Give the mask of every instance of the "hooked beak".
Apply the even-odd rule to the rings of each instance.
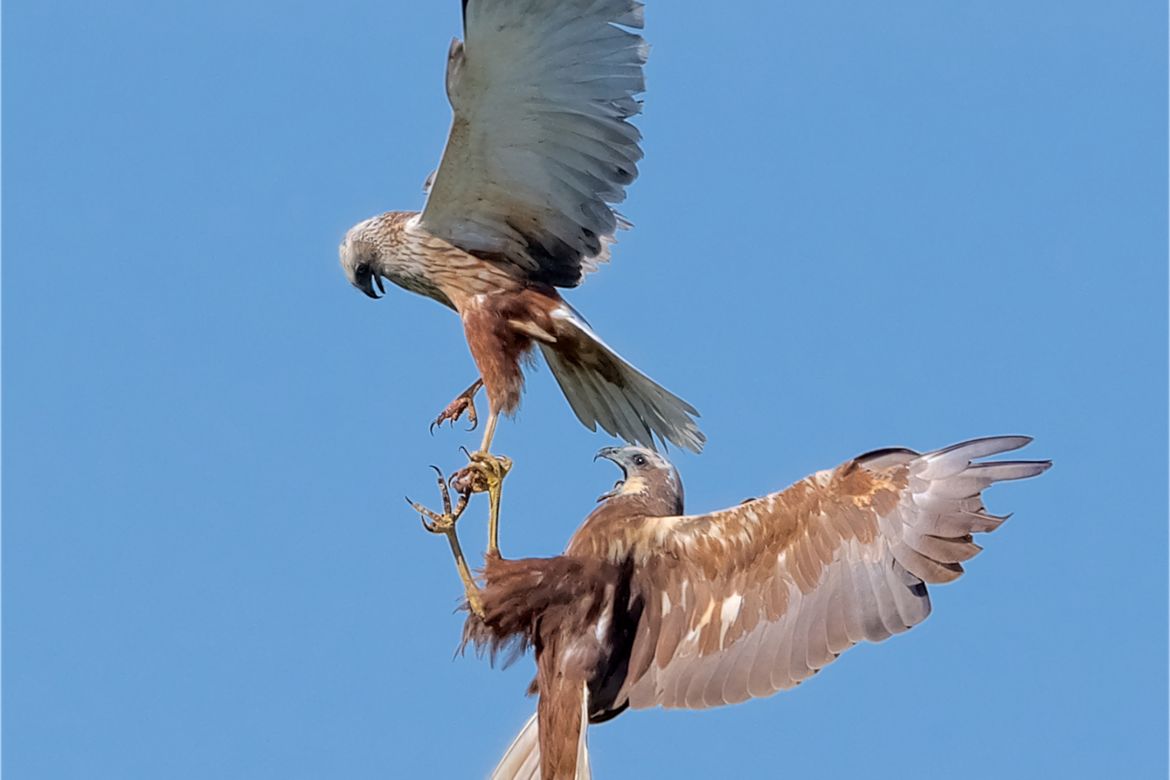
[[[598,503],[613,497],[619,493],[624,484],[625,469],[623,465],[616,459],[619,449],[614,447],[607,447],[598,451],[594,458],[594,461],[603,458],[612,461],[622,469],[623,475],[623,479],[619,479],[611,490],[604,493],[597,498]]]
[[[604,458],[612,461],[616,463],[615,457],[619,451],[619,449],[615,447],[605,447],[597,452],[594,458],[594,462],[600,458]]]
[[[380,297],[378,293],[374,291],[374,285],[383,295],[385,291],[382,281],[381,276],[377,274],[372,273],[360,277],[353,285],[368,297],[376,300]]]

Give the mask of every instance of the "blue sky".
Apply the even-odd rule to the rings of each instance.
[[[346,286],[335,246],[350,224],[385,209],[421,207],[421,183],[438,160],[450,116],[441,87],[448,40],[459,32],[458,2],[23,2],[4,4],[3,447],[3,769],[14,778],[482,777],[535,704],[523,696],[532,660],[500,672],[471,657],[452,659],[462,621],[452,612],[460,592],[444,543],[423,533],[401,497],[432,498],[431,462],[454,468],[479,434],[427,433],[426,421],[475,376],[455,316],[401,290],[374,304]],[[716,712],[631,712],[591,732],[596,777],[776,775],[889,778],[927,769],[952,778],[1166,776],[1166,593],[1166,9],[1157,2],[650,2],[644,165],[623,210],[635,223],[606,269],[568,297],[625,356],[698,406],[711,444],[701,457],[678,455],[692,511],[720,508],[882,445],[930,448],[984,434],[1032,433],[1031,455],[1057,461],[1044,478],[991,491],[990,509],[1014,514],[959,583],[934,590],[935,615],[908,635],[855,650],[797,691]],[[591,455],[610,440],[579,427],[545,368],[532,375],[519,421],[502,425],[496,447],[517,460],[505,494],[504,553],[555,554],[615,474]],[[465,545],[482,550],[481,507],[463,521]]]

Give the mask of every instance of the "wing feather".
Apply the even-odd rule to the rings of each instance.
[[[906,450],[882,450],[806,479],[784,491],[706,515],[654,519],[654,532],[636,536],[637,587],[659,606],[646,612],[633,646],[630,673],[623,689],[632,707],[710,707],[768,695],[806,680],[859,641],[879,642],[923,622],[931,610],[926,584],[950,581],[962,574],[961,564],[981,551],[971,534],[994,530],[1004,519],[986,514],[980,495],[991,483],[1034,476],[1049,468],[1048,461],[972,462],[1028,444],[1027,437],[997,437],[975,440],[923,455]]]
[[[606,259],[617,228],[629,226],[610,206],[624,200],[626,187],[637,177],[641,135],[629,120],[641,110],[636,96],[644,90],[645,41],[635,31],[643,24],[641,3],[629,0],[470,0],[464,4],[465,42],[452,43],[447,69],[447,89],[454,116],[447,144],[420,221],[428,231],[469,252],[511,264],[529,280],[559,286],[574,286]]]
[[[849,639],[848,626],[844,606],[845,601],[842,590],[843,577],[841,567],[832,567],[827,578],[828,592],[826,610],[827,617],[826,622],[827,646],[830,652],[835,656],[851,646],[855,642]]]
[[[777,623],[769,622],[761,625],[745,645],[745,658],[744,665],[747,669],[746,695],[753,698],[770,695],[774,690],[770,680],[771,658],[773,658],[778,636]]]

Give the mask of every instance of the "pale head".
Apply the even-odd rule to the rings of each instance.
[[[623,478],[616,483],[613,489],[598,498],[602,500],[623,496],[644,495],[660,499],[672,506],[670,512],[682,513],[684,492],[680,475],[674,465],[661,454],[651,449],[633,445],[617,447],[606,447],[598,452],[594,459],[603,458],[614,462],[623,471]]]
[[[380,297],[373,287],[384,294],[385,290],[382,283],[381,274],[377,272],[378,249],[375,243],[364,238],[376,217],[359,223],[348,231],[339,247],[339,255],[340,263],[350,284],[371,298],[376,299]]]

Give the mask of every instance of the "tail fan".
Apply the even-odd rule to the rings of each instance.
[[[533,714],[513,741],[490,776],[490,780],[540,780],[540,752],[537,716]]]
[[[541,780],[541,759],[537,715],[533,714],[510,745],[488,780]],[[587,747],[586,730],[582,729],[578,750],[576,780],[590,780],[591,776]],[[582,715],[587,719],[587,713]]]
[[[664,444],[668,442],[696,453],[701,451],[706,439],[696,423],[697,410],[687,402],[665,389],[622,358],[595,334],[581,316],[565,304],[551,312],[555,328],[553,343],[540,342],[540,347],[551,370],[578,419],[592,431],[599,425],[608,433],[631,443],[655,448],[655,437]]]

